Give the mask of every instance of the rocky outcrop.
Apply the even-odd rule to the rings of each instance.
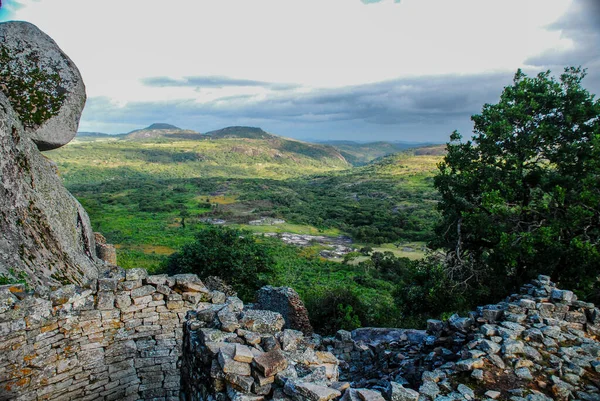
[[[53,285],[70,283],[85,285],[98,276],[98,271],[94,237],[87,213],[75,199],[64,187],[52,163],[41,154],[37,147],[45,148],[47,144],[61,145],[67,142],[70,135],[65,136],[61,133],[75,131],[85,96],[80,78],[71,77],[76,71],[68,59],[49,38],[29,23],[0,23],[0,55],[4,60],[0,65],[0,171],[2,183],[0,190],[0,275],[24,277],[31,285]],[[36,79],[42,79],[34,86],[44,93],[14,93],[15,82],[31,83]],[[46,95],[61,98],[61,102],[50,101],[47,112],[40,114],[41,104],[26,101],[30,98],[44,100]],[[32,108],[29,112],[23,101]],[[10,74],[5,73],[9,65]]]
[[[308,335],[313,334],[313,329],[310,323],[308,312],[303,302],[295,290],[289,287],[278,287],[266,286],[257,291],[257,299],[256,308],[274,311],[280,313],[283,317],[285,321],[285,328],[298,330]]]
[[[429,320],[427,331],[395,329],[358,329],[351,333],[342,331],[333,338],[323,339],[323,346],[340,359],[341,379],[349,380],[353,387],[367,387],[381,392],[386,399],[435,400],[509,399],[513,401],[590,400],[600,400],[600,344],[597,337],[600,332],[600,310],[592,304],[579,301],[571,291],[557,289],[547,276],[541,276],[516,294],[497,304],[482,306],[465,317],[454,315],[446,321]],[[405,386],[403,391],[412,388],[409,395],[399,396],[397,385]]]
[[[0,24],[0,89],[7,97],[23,126],[24,133],[35,142],[40,150],[49,150],[65,145],[76,135],[80,117],[86,100],[85,89],[80,73],[72,61],[66,56],[52,39],[33,25],[25,22],[6,22]]]

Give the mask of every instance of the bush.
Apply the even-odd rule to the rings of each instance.
[[[164,267],[169,274],[186,273],[194,273],[201,277],[216,276],[222,279],[235,289],[242,300],[247,301],[253,301],[256,290],[265,284],[264,277],[273,271],[274,259],[268,254],[268,249],[258,242],[250,231],[236,229],[220,226],[210,226],[198,232],[195,236],[195,242],[183,246],[180,250],[169,257]]]

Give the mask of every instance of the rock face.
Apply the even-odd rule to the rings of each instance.
[[[52,162],[45,158],[38,149],[42,143],[65,144],[68,138],[54,133],[63,132],[59,124],[65,124],[64,133],[76,129],[84,97],[81,80],[66,80],[70,85],[49,86],[50,93],[54,96],[65,94],[62,103],[56,104],[57,114],[40,125],[30,124],[31,119],[22,112],[18,113],[14,107],[24,110],[21,99],[16,95],[9,98],[5,92],[13,93],[14,85],[7,89],[6,76],[1,74],[3,81],[0,94],[0,175],[2,183],[0,190],[0,275],[25,276],[28,282],[35,285],[51,285],[71,283],[83,285],[98,277],[98,271],[94,237],[87,213],[75,199],[64,187],[56,172]],[[28,23],[0,23],[0,57],[9,57],[8,64],[18,66],[30,59],[39,64],[37,70],[63,78],[61,74],[74,74],[76,70],[48,37]],[[35,144],[31,136],[48,139]],[[9,83],[19,80],[17,75],[11,75]],[[23,76],[21,81],[26,82],[33,78]],[[5,72],[6,64],[2,61],[0,68]],[[63,69],[66,71],[53,70],[49,67]],[[47,60],[56,60],[55,65]],[[18,69],[13,66],[13,73]]]
[[[74,64],[61,50],[53,40],[33,25],[25,22],[7,22],[0,24],[0,89],[8,98],[24,128],[24,133],[34,141],[40,150],[49,150],[65,145],[76,135],[80,117],[86,100],[85,89],[80,73]]]
[[[285,328],[302,331],[305,335],[309,335],[313,333],[313,329],[310,323],[307,309],[302,301],[296,291],[289,287],[279,287],[265,286],[258,291],[257,296],[257,301],[256,308],[261,309],[270,310],[281,314],[285,321]]]

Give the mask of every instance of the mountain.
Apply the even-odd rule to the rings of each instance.
[[[159,138],[170,136],[174,138],[182,137],[183,139],[187,139],[187,137],[198,137],[199,138],[203,135],[195,131],[183,129],[173,125],[164,123],[154,123],[147,127],[129,132],[124,137],[125,139],[134,140],[139,140]]]
[[[237,138],[260,139],[269,139],[274,138],[277,136],[268,133],[261,129],[257,127],[235,126],[231,126],[218,130],[207,132],[205,135],[213,139],[224,138]]]
[[[109,140],[104,136],[82,136],[82,140],[72,143],[51,156],[59,163],[62,176],[69,182],[84,180],[103,180],[139,174],[153,174],[158,179],[212,177],[218,176],[275,178],[280,179],[352,167],[338,150],[329,145],[309,143],[274,135],[256,127],[229,127],[203,134],[190,130],[185,130],[169,124],[153,124],[148,127]]]

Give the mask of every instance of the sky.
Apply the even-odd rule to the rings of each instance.
[[[495,103],[519,67],[530,76],[549,69],[559,75],[567,65],[589,68],[583,85],[593,93],[600,94],[600,0],[168,0],[1,0],[0,21],[19,20],[30,21],[52,37],[78,67],[86,85],[88,98],[78,130],[117,134],[160,122],[204,132],[234,125],[258,126],[274,134],[306,140],[445,142],[455,128],[468,138],[473,127],[469,116],[479,112],[484,103]]]

